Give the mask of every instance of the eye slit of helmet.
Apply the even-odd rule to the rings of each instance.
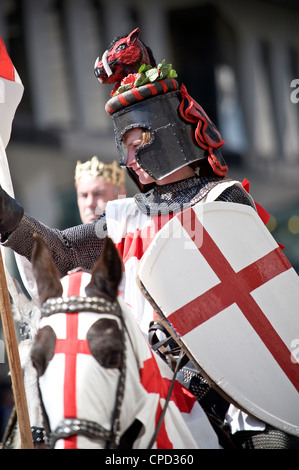
[[[122,50],[126,48],[126,44],[124,43],[120,44],[116,49],[116,52]]]
[[[152,137],[152,135],[150,131],[145,129],[142,129],[141,142],[140,146],[144,145],[150,142]],[[124,144],[124,143],[122,138],[122,147],[125,148],[127,147]]]

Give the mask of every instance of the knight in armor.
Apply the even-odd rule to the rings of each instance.
[[[40,235],[48,245],[61,276],[79,266],[86,269],[91,269],[101,253],[105,236],[111,237],[115,244],[123,261],[123,277],[121,289],[125,301],[132,306],[138,324],[153,346],[164,342],[164,349],[172,351],[175,358],[177,347],[160,325],[155,312],[136,284],[136,276],[139,262],[158,230],[176,214],[198,203],[218,201],[244,204],[256,210],[255,202],[239,182],[225,178],[228,169],[220,150],[224,143],[220,133],[199,104],[189,95],[185,86],[179,86],[172,73],[156,73],[157,79],[138,87],[138,82],[142,83],[139,72],[131,81],[131,88],[125,87],[125,91],[116,91],[106,105],[106,110],[113,120],[116,143],[119,155],[119,164],[137,184],[139,191],[135,196],[108,202],[104,213],[97,221],[63,230],[49,228],[27,214],[19,203],[2,190],[0,196],[0,221],[1,243],[30,260],[33,247],[33,233]],[[179,375],[181,382],[195,394],[205,410],[223,425],[229,404],[217,394],[190,363],[185,361]],[[237,447],[259,447],[250,434],[250,444],[243,435]],[[284,448],[294,445],[285,434],[281,433],[287,442]],[[266,428],[261,422],[256,433],[264,432]]]

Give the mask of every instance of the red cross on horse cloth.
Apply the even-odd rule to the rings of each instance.
[[[238,204],[213,202],[204,204],[198,204],[176,216],[156,236],[141,262],[138,275],[141,284],[147,295],[157,307],[171,334],[176,337],[188,354],[198,363],[200,368],[230,399],[255,416],[292,434],[299,435],[299,365],[294,346],[299,339],[299,278],[280,248],[252,208]]]
[[[77,395],[77,362],[78,354],[84,354],[91,355],[87,340],[79,338],[79,312],[72,312],[74,313],[64,314],[65,318],[65,338],[56,338],[56,344],[54,354],[63,354],[65,358],[63,394],[63,398],[64,418],[74,418],[78,416]],[[63,282],[67,282],[66,297],[79,296],[82,294],[82,288],[86,286],[82,279],[87,275],[83,271],[78,271],[70,274]],[[69,437],[64,440],[64,449],[77,449],[77,435]]]

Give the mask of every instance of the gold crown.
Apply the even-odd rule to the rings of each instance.
[[[85,177],[99,177],[105,181],[113,184],[121,188],[125,188],[125,172],[120,168],[118,164],[115,160],[111,163],[105,163],[99,160],[97,156],[93,156],[92,158],[84,163],[81,163],[81,161],[77,161],[77,164],[75,170],[75,185],[80,180]]]

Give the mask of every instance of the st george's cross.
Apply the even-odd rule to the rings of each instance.
[[[73,418],[78,416],[77,396],[76,392],[77,388],[78,373],[77,364],[77,359],[79,354],[84,354],[91,355],[87,339],[79,338],[79,312],[72,312],[74,313],[64,314],[65,322],[65,335],[56,339],[54,354],[63,354],[65,358],[63,396],[63,400],[64,418]],[[78,270],[70,274],[65,279],[67,280],[66,293],[66,297],[76,296],[80,296],[82,288],[84,285],[83,279],[86,273]],[[77,435],[73,435],[64,440],[64,448],[73,449],[77,449]]]
[[[197,204],[174,217],[156,236],[141,262],[138,274],[141,288],[158,312],[168,330],[211,381],[239,406],[265,422],[299,436],[299,363],[293,355],[291,346],[299,334],[299,279],[296,273],[278,245],[253,209],[239,204],[214,202],[205,204]]]

